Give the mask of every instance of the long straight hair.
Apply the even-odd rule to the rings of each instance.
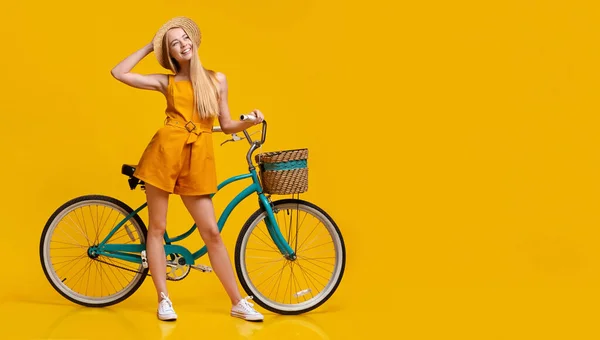
[[[206,119],[219,116],[219,82],[214,71],[205,69],[200,60],[198,52],[198,48],[194,42],[192,42],[192,57],[190,63],[190,78],[194,94],[194,104],[201,119]],[[167,50],[165,55],[168,57],[171,68],[177,73],[180,71],[180,66],[176,60],[170,56],[170,48],[166,40],[167,35],[165,33],[163,46],[165,46]]]

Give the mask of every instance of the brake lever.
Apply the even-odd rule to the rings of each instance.
[[[221,146],[228,142],[234,142],[239,141],[243,139],[247,139],[245,137],[241,137],[239,136],[235,133],[232,134],[232,139],[229,139],[221,143],[220,146]],[[258,132],[258,131],[255,132],[250,134],[250,136]]]
[[[221,146],[228,142],[235,142],[240,140],[243,139],[236,134],[237,133],[233,133],[232,136],[232,138],[225,141],[220,144]]]

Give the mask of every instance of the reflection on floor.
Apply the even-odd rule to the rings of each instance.
[[[100,308],[90,308],[72,304],[59,298],[49,302],[17,301],[5,301],[1,306],[0,315],[3,325],[0,331],[0,339],[196,339],[200,338],[221,339],[281,339],[285,338],[312,339],[327,339],[348,338],[357,333],[352,330],[349,313],[324,307],[307,314],[295,316],[276,315],[257,307],[265,316],[265,322],[249,322],[229,316],[227,306],[216,307],[206,302],[177,300],[176,310],[179,315],[179,320],[172,322],[159,321],[155,315],[154,306],[139,298],[132,297],[128,300],[115,306]]]

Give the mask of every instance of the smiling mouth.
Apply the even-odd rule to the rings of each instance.
[[[191,48],[186,48],[188,49],[184,49],[182,52],[183,55],[188,54],[191,50]]]

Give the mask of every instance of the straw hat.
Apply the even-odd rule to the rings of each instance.
[[[164,24],[161,27],[156,34],[153,40],[154,53],[160,65],[167,69],[171,70],[168,53],[164,45],[164,37],[168,30],[172,28],[179,27],[183,29],[197,46],[199,48],[201,41],[201,33],[198,27],[194,21],[186,17],[180,16],[171,19]]]

